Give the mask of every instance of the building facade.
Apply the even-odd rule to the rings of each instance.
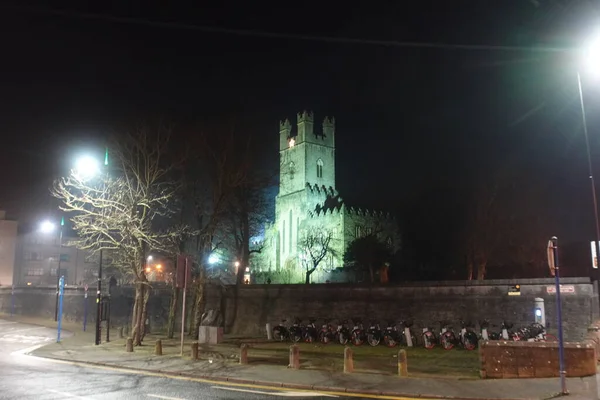
[[[395,252],[401,244],[396,221],[390,214],[347,206],[336,189],[335,140],[335,119],[325,117],[320,130],[316,130],[312,112],[305,111],[297,115],[297,124],[294,130],[288,119],[281,122],[279,135],[280,171],[279,191],[275,201],[275,221],[266,229],[264,247],[260,257],[253,263],[261,269],[270,271],[291,270],[302,271],[306,262],[306,239],[316,232],[325,233],[332,236],[329,245],[333,249],[318,267],[320,272],[314,275],[314,281],[324,280],[327,272],[343,266],[343,255],[349,243],[356,238],[371,234],[375,234]]]
[[[17,249],[14,266],[15,276],[15,285],[24,286],[55,286],[59,275],[65,277],[65,284],[71,286],[80,286],[86,284],[93,284],[97,279],[98,257],[93,256],[88,252],[67,244],[76,238],[66,237],[61,238],[56,232],[51,234],[35,231],[18,236]]]
[[[6,286],[10,286],[16,283],[14,280],[14,267],[17,243],[17,238],[18,222],[9,220],[6,219],[6,214],[4,210],[0,210],[0,287]]]

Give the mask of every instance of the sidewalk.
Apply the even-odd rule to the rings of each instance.
[[[94,331],[82,332],[80,326],[72,337],[34,350],[31,354],[40,357],[141,371],[192,378],[298,389],[426,398],[469,399],[487,400],[492,399],[547,399],[559,392],[559,378],[542,379],[485,380],[477,379],[438,378],[402,378],[392,375],[365,373],[344,374],[334,369],[314,369],[310,363],[302,361],[301,370],[292,370],[281,364],[275,365],[273,361],[258,352],[249,351],[250,365],[239,365],[238,350],[231,345],[231,351],[226,351],[220,346],[217,352],[213,346],[200,348],[200,361],[190,360],[190,340],[184,344],[184,357],[180,356],[178,341],[163,341],[163,356],[154,356],[154,341],[152,337],[146,338],[144,346],[136,347],[133,353],[125,353],[125,339],[118,339],[116,328],[111,331],[111,342],[94,346]],[[582,378],[568,378],[567,386],[571,394],[569,400],[598,399],[596,377]]]

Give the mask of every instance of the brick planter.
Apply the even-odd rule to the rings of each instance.
[[[482,378],[536,378],[559,377],[559,369],[558,343],[542,342],[480,341],[479,351],[481,368],[480,372]],[[596,343],[590,341],[565,343],[564,350],[566,371],[568,377],[582,377],[596,374]]]

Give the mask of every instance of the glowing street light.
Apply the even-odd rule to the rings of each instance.
[[[85,180],[90,179],[97,175],[100,171],[99,163],[94,157],[88,156],[82,156],[76,161],[75,166],[73,171],[73,175],[80,179]]]
[[[56,225],[50,221],[48,220],[46,220],[41,223],[39,228],[40,232],[45,233],[45,234],[54,232],[56,228]]]
[[[162,266],[161,264],[157,264],[156,267],[157,270],[159,270],[163,267]]]
[[[217,255],[213,254],[211,254],[208,258],[208,263],[212,265],[220,261]]]

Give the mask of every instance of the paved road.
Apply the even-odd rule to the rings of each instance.
[[[140,399],[188,400],[195,399],[234,399],[245,400],[287,398],[332,398],[318,393],[267,390],[249,387],[229,386],[141,375],[54,362],[25,355],[25,351],[33,346],[42,345],[56,340],[56,330],[8,321],[0,319],[0,399],[27,399],[44,400],[67,399],[95,399],[100,400],[125,399],[129,400]],[[69,337],[69,332],[63,332],[63,337]]]

